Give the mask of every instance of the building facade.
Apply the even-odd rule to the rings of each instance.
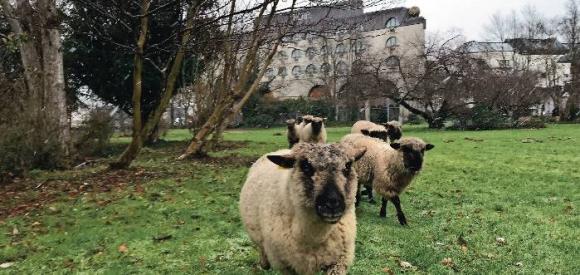
[[[565,44],[561,43],[555,38],[545,39],[532,39],[518,38],[516,39],[508,39],[503,42],[487,42],[471,41],[464,44],[460,49],[474,59],[486,63],[490,68],[497,69],[505,69],[526,70],[538,72],[540,76],[536,86],[546,91],[546,95],[543,101],[534,111],[536,115],[548,115],[552,114],[558,105],[565,105],[567,96],[564,89],[572,81],[571,62],[563,62],[564,58],[570,51],[569,47]],[[564,95],[558,98],[553,96],[554,92]],[[563,100],[565,102],[555,102]]]
[[[321,6],[304,8],[296,13],[293,28],[284,39],[262,81],[267,84],[272,96],[279,99],[285,99],[302,97],[316,100],[322,98],[340,98],[340,94],[347,95],[350,91],[343,89],[349,77],[353,75],[357,62],[373,67],[383,66],[393,84],[399,88],[403,88],[401,77],[397,75],[396,68],[403,64],[423,62],[424,52],[426,20],[419,16],[419,9],[402,7],[365,13],[361,1],[348,1],[344,6]],[[385,97],[376,97],[370,98],[360,98],[361,112],[368,120],[372,109],[382,110],[399,107]],[[399,119],[399,111],[396,117],[391,119]]]

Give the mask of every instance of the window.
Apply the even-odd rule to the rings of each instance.
[[[501,68],[508,68],[512,67],[510,65],[510,60],[498,60],[498,63]]]
[[[322,46],[320,51],[321,55],[327,55],[328,53],[328,47],[326,46]]]
[[[341,61],[337,63],[337,73],[340,75],[346,75],[347,73],[348,68],[346,63],[342,61]]]
[[[361,40],[356,40],[358,41],[355,41],[352,47],[354,52],[358,54],[363,53],[366,49],[366,48],[364,44]]]
[[[398,68],[400,63],[400,59],[398,57],[394,56],[389,56],[385,61],[385,65],[386,63],[387,68],[392,69]]]
[[[398,19],[394,17],[391,17],[386,21],[385,26],[386,28],[393,29],[397,27],[399,27],[400,24]]]
[[[341,43],[336,46],[336,54],[341,57],[346,53],[346,46],[345,48],[344,44]]]
[[[293,50],[291,55],[294,60],[297,61],[302,57],[302,51],[298,49],[294,49],[296,50]]]
[[[265,73],[268,78],[271,79],[275,77],[274,72],[275,71],[271,68],[268,68]]]
[[[286,67],[279,67],[278,70],[278,75],[282,77],[283,78],[285,78],[287,75],[287,71]]]
[[[320,71],[325,74],[329,73],[330,71],[330,65],[327,63],[323,63],[320,68]]]
[[[398,42],[396,37],[393,36],[393,37],[388,38],[386,42],[386,46],[389,47],[394,47],[398,46]]]
[[[302,68],[299,66],[294,66],[292,70],[292,73],[295,78],[299,78],[302,73]]]
[[[316,53],[316,49],[312,47],[310,47],[306,50],[306,54],[309,59],[310,60],[311,60],[315,57]]]
[[[288,57],[287,53],[284,51],[279,51],[278,54],[278,58],[281,60],[286,60]]]
[[[315,65],[311,64],[306,67],[306,73],[308,76],[312,76],[317,73],[317,70]]]

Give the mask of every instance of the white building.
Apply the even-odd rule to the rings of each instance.
[[[559,42],[556,38],[546,39],[530,39],[519,38],[515,39],[508,39],[504,42],[485,42],[471,41],[464,44],[460,49],[475,59],[480,60],[493,68],[527,70],[539,72],[541,75],[536,87],[547,89],[558,89],[562,91],[568,83],[572,80],[570,63],[560,62],[565,55],[569,52],[568,46]],[[551,114],[556,105],[553,98],[547,94],[542,105],[537,108],[536,115],[547,115]]]
[[[419,9],[402,7],[365,13],[360,0],[346,1],[344,6],[319,6],[304,8],[296,13],[296,26],[284,40],[262,81],[267,82],[274,98],[284,99],[302,97],[313,99],[332,98],[341,93],[349,93],[342,89],[356,62],[383,64],[385,68],[393,68],[400,64],[423,62],[424,54],[426,20],[419,16]],[[384,97],[361,99],[361,104],[366,106],[365,118],[370,119],[370,105],[375,109],[387,110],[395,104]],[[398,88],[402,88],[401,78],[392,70],[388,76]],[[278,19],[283,21],[285,14],[281,14]]]

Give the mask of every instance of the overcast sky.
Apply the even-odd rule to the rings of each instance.
[[[466,36],[466,40],[481,40],[485,38],[484,26],[489,20],[490,16],[501,10],[504,14],[511,13],[511,9],[519,11],[528,4],[535,6],[540,13],[549,18],[552,18],[564,13],[565,3],[569,0],[406,0],[403,5],[407,7],[414,6],[419,6],[421,10],[421,15],[425,17],[427,21],[427,32],[434,32],[438,31],[445,32],[453,28],[460,28]]]

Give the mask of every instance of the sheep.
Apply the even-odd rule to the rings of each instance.
[[[380,217],[386,217],[386,209],[387,201],[390,199],[396,208],[398,221],[402,226],[407,224],[406,218],[401,208],[399,196],[421,170],[423,162],[424,152],[433,149],[434,145],[426,143],[419,138],[409,137],[402,138],[400,141],[389,144],[385,143],[373,138],[367,137],[361,134],[350,134],[342,138],[341,142],[350,143],[356,148],[367,148],[367,152],[364,157],[354,164],[359,176],[359,186],[357,194],[357,206],[360,201],[360,186],[363,185],[374,188],[377,193],[382,196],[382,203],[380,213]]]
[[[395,121],[391,121],[383,124],[384,126],[387,130],[390,142],[391,141],[392,142],[401,138],[402,136],[402,126],[399,122]]]
[[[239,205],[243,224],[252,241],[256,244],[260,255],[260,266],[265,269],[272,267],[285,273],[314,274],[322,270],[329,274],[345,274],[354,259],[356,231],[355,200],[357,184],[357,175],[351,164],[362,157],[366,149],[357,149],[347,144],[324,144],[298,143],[290,150],[286,149],[264,155],[252,165],[241,192]]]
[[[296,120],[292,119],[290,119],[286,121],[287,125],[287,139],[289,144],[289,148],[292,148],[295,144],[299,142],[299,134],[298,125],[296,124]]]
[[[370,121],[360,120],[355,123],[351,129],[351,133],[360,133],[367,136],[378,138],[387,142],[392,142],[401,138],[402,134],[402,131],[400,123],[393,121],[385,123],[382,125],[376,124]]]
[[[361,120],[359,121],[358,121],[352,126],[351,133],[358,133],[375,138],[382,139],[380,140],[388,141],[388,134],[387,130],[384,126],[375,124],[375,123],[369,121]]]
[[[305,124],[300,130],[300,142],[317,143],[326,143],[327,137],[326,129],[324,124],[325,118],[315,117],[310,118],[304,118],[304,122],[311,121]]]

